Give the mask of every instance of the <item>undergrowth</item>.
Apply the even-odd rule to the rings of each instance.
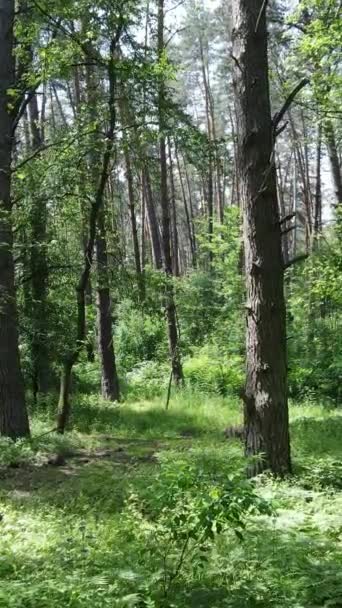
[[[15,444],[2,440],[0,462],[1,533],[0,546],[0,608],[43,608],[156,607],[304,608],[342,606],[342,529],[341,412],[311,403],[291,406],[291,426],[295,475],[289,480],[277,481],[264,474],[252,482],[245,480],[241,443],[224,439],[223,428],[240,421],[239,403],[219,396],[204,397],[188,390],[174,395],[167,413],[163,399],[112,406],[100,402],[96,396],[79,399],[74,408],[73,429],[62,438],[53,433],[42,435],[53,427],[52,404],[42,404],[33,417],[33,440]],[[49,456],[62,452],[66,459],[59,468],[49,463]]]

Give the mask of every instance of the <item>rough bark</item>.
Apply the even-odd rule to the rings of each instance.
[[[98,343],[102,375],[101,388],[102,398],[112,401],[120,401],[120,396],[119,381],[116,366],[113,339],[111,298],[110,294],[108,272],[108,261],[105,224],[104,209],[103,204],[99,210],[96,243],[97,291],[97,317]]]
[[[239,155],[239,168],[242,190],[244,221],[245,266],[247,293],[247,374],[244,394],[246,439],[246,453],[248,457],[258,455],[258,459],[251,464],[249,471],[253,474],[268,468],[278,476],[291,472],[288,414],[287,387],[286,322],[284,290],[284,278],[274,158],[274,137],[270,106],[268,74],[266,13],[264,0],[233,0],[233,24],[234,85],[238,125]]]
[[[0,0],[0,49],[1,53],[0,70],[0,434],[10,437],[14,439],[29,435],[29,425],[26,407],[24,387],[20,364],[18,338],[18,328],[15,285],[14,278],[13,244],[11,206],[11,163],[13,148],[13,117],[10,113],[7,90],[15,86],[15,72],[13,51],[14,5],[14,0]]]

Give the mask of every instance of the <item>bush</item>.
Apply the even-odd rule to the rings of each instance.
[[[243,383],[243,371],[242,358],[236,355],[229,357],[221,355],[214,347],[204,347],[198,350],[196,355],[184,361],[184,372],[186,380],[194,387],[202,392],[213,393],[224,396],[228,394],[237,394]]]
[[[140,400],[148,399],[152,399],[167,390],[168,380],[169,382],[170,369],[168,365],[164,363],[159,363],[155,361],[145,361],[135,366],[133,370],[128,373],[126,377],[127,385],[127,393],[129,398]]]
[[[118,364],[124,370],[129,371],[142,362],[165,359],[167,355],[167,347],[166,328],[165,321],[161,312],[159,315],[155,312],[145,312],[135,308],[133,302],[126,300],[119,306],[118,323],[116,331],[116,351],[118,355]]]

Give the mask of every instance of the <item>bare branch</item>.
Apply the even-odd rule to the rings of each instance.
[[[294,212],[280,219],[279,223],[280,225],[289,221],[295,217],[296,217],[296,213]]]
[[[287,120],[284,124],[275,131],[275,137],[278,137],[287,127],[289,123]]]
[[[296,86],[289,95],[286,100],[279,112],[277,112],[273,118],[273,127],[275,133],[278,126],[289,109],[292,103],[297,95],[309,82],[309,78],[303,78]]]
[[[284,270],[285,270],[298,263],[305,260],[309,257],[309,254],[307,253],[305,254],[301,254],[290,260],[286,263],[284,265]]]

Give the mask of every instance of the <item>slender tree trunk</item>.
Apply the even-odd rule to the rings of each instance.
[[[33,391],[35,396],[39,393],[47,393],[50,387],[51,377],[51,371],[50,367],[47,330],[47,300],[48,278],[48,268],[46,256],[47,240],[47,213],[45,196],[34,197],[31,206],[31,220],[32,237],[31,250],[32,318],[32,344],[31,342],[33,373]],[[33,152],[40,149],[43,144],[43,139],[39,123],[39,116],[37,96],[33,95],[29,104],[29,114],[31,137],[31,144]]]
[[[80,201],[82,224],[81,245],[84,255],[86,250],[88,238],[88,202],[86,198],[86,193],[87,179],[85,174],[80,175]],[[74,86],[75,108],[76,119],[81,116],[82,93],[82,89],[79,68],[75,65],[74,74]],[[88,333],[87,328],[85,332],[87,337],[85,344],[88,362],[93,363],[95,359],[94,346],[92,336]],[[93,293],[91,276],[89,275],[88,281],[86,286],[85,299],[85,305],[88,310],[93,306]]]
[[[163,265],[162,250],[157,216],[154,203],[149,170],[146,162],[143,171],[143,187],[145,191],[145,197],[147,214],[152,248],[152,253],[154,265],[157,270],[161,269]]]
[[[250,474],[269,468],[274,474],[283,475],[291,471],[287,392],[286,316],[284,293],[284,278],[274,156],[274,141],[269,94],[267,47],[266,3],[262,0],[233,0],[233,24],[234,85],[238,123],[239,153],[239,164],[244,214],[245,263],[247,290],[247,375],[244,399],[245,403],[246,456],[259,456],[258,461],[250,464]]]
[[[176,195],[174,181],[173,165],[171,144],[169,137],[168,140],[169,167],[170,182],[171,200],[172,234],[172,250],[173,254],[172,258],[173,264],[173,272],[174,276],[180,276],[179,244],[177,222]]]
[[[322,177],[321,172],[322,150],[322,128],[321,123],[319,123],[317,133],[316,158],[316,180],[315,203],[314,226],[314,240],[317,244],[318,237],[322,231]]]
[[[196,254],[194,240],[193,236],[194,234],[194,228],[190,216],[187,200],[186,196],[184,183],[180,165],[179,154],[178,155],[177,145],[175,145],[175,153],[177,166],[183,201],[186,218],[187,227],[189,239],[191,258],[191,264],[193,268],[196,268]]]
[[[120,400],[119,381],[116,366],[114,350],[112,320],[112,311],[109,280],[105,206],[105,188],[102,202],[98,211],[95,244],[97,279],[97,292],[96,296],[97,310],[97,320],[98,344],[101,367],[101,387],[102,397],[107,400],[116,401]],[[86,69],[86,75],[88,106],[89,113],[92,120],[96,120],[96,116],[98,105],[98,98],[99,80],[93,66],[88,65]],[[97,152],[99,133],[96,132],[92,150],[89,156],[92,185],[96,188],[97,178],[100,162],[99,154]]]
[[[142,272],[137,224],[135,208],[136,208],[135,201],[134,181],[129,147],[127,137],[125,137],[124,146],[124,154],[126,170],[126,175],[128,194],[128,200],[130,217],[132,233],[133,249],[135,265],[140,301],[143,302],[145,295],[144,277]],[[124,91],[124,97],[121,97],[120,102],[120,109],[122,124],[127,127],[129,114],[128,110],[125,106],[125,101],[128,97]]]
[[[14,31],[14,0],[0,0],[0,103],[0,434],[16,439],[30,434],[26,407],[24,387],[20,364],[18,340],[18,327],[14,273],[12,222],[11,187],[11,163],[14,139],[13,128],[13,118],[10,113],[9,106],[10,100],[7,96],[7,90],[15,86],[15,72],[13,51]]]
[[[110,171],[110,163],[112,152],[115,126],[116,122],[115,101],[115,63],[114,54],[116,46],[116,40],[112,40],[108,68],[109,90],[109,99],[108,103],[110,116],[105,148],[103,156],[101,173],[93,202],[91,208],[89,219],[89,233],[87,246],[85,252],[83,269],[76,289],[77,299],[77,324],[75,349],[65,359],[61,375],[60,392],[57,426],[59,433],[64,433],[70,414],[70,394],[71,376],[73,367],[78,360],[84,344],[86,333],[85,294],[93,261],[98,215],[104,201],[105,191]]]
[[[166,99],[165,84],[161,75],[158,87],[159,140],[160,164],[160,177],[161,175],[160,188],[162,213],[164,264],[164,268],[167,279],[165,290],[165,306],[167,321],[169,345],[173,379],[176,385],[180,384],[183,380],[183,373],[179,350],[178,339],[177,320],[173,286],[172,281],[172,266],[171,249],[170,226],[170,213],[168,195],[167,172],[167,163],[165,134],[167,126],[165,123],[165,107]],[[164,51],[164,0],[158,0],[158,58],[162,58]]]
[[[195,225],[195,217],[193,199],[190,180],[189,174],[187,168],[184,157],[183,155],[183,163],[186,181],[189,199],[189,204],[190,218],[192,230],[193,243],[194,253],[196,261],[197,261],[197,243]]]
[[[337,147],[334,129],[333,125],[331,120],[326,120],[324,127],[325,136],[328,152],[332,173],[335,190],[336,200],[337,204],[340,205],[342,204],[342,175],[340,162]]]

